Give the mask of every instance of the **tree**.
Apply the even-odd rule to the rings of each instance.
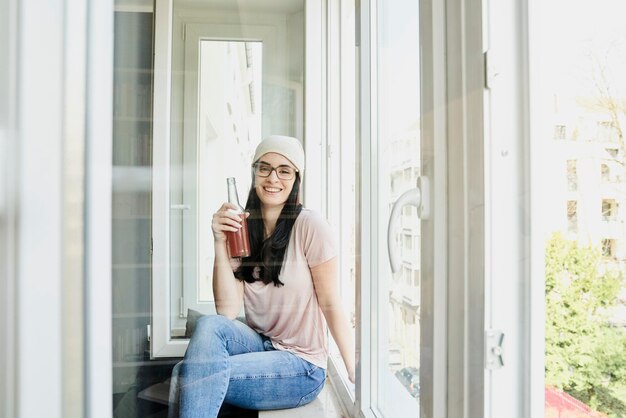
[[[617,152],[613,155],[609,154],[605,155],[605,161],[613,163],[620,168],[618,176],[622,181],[626,180],[626,144],[625,140],[626,118],[626,102],[623,82],[617,82],[623,79],[622,74],[623,69],[626,65],[625,45],[623,39],[610,42],[601,49],[591,49],[587,54],[590,65],[588,71],[593,87],[593,94],[591,100],[579,99],[580,103],[588,110],[606,117],[604,129],[606,137],[597,139],[606,141],[615,144]],[[599,51],[603,49],[604,55]]]
[[[546,303],[546,384],[562,389],[593,408],[606,413],[613,417],[626,417],[626,332],[621,328],[611,326],[608,321],[611,308],[616,305],[623,280],[619,272],[608,270],[600,272],[602,256],[598,248],[580,246],[575,242],[566,240],[558,232],[547,242],[545,259],[546,267],[545,285]]]
[[[611,71],[612,67],[608,62],[608,57],[603,60],[599,59],[597,55],[591,53],[592,69],[592,77],[597,95],[593,103],[598,111],[605,113],[608,117],[614,134],[612,137],[617,142],[622,158],[615,160],[624,167],[623,155],[626,150],[624,139],[623,123],[626,116],[626,100],[622,99],[620,93],[615,91],[616,89],[612,87],[614,83],[609,75]],[[613,55],[611,53],[614,45],[610,45],[606,52],[606,56]]]

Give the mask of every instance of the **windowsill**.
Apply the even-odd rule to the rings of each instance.
[[[259,412],[259,418],[318,418],[322,417],[327,418],[348,418],[348,415],[344,413],[341,406],[334,387],[332,385],[330,379],[327,379],[324,388],[315,400],[308,404],[298,408],[280,410],[262,411]]]
[[[316,399],[308,404],[298,408],[262,411],[258,413],[259,418],[348,418],[348,415],[343,411],[334,388],[331,383],[330,379],[327,379],[324,387]],[[139,398],[149,401],[165,405],[169,405],[170,380],[153,385],[142,391],[138,395]]]

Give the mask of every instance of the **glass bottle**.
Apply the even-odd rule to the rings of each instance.
[[[240,205],[236,186],[236,182],[234,177],[227,178],[228,202],[237,206],[237,209],[231,209],[241,216],[241,227],[237,232],[226,231],[227,242],[229,253],[231,257],[248,257],[250,254],[250,248],[247,223],[243,207]]]

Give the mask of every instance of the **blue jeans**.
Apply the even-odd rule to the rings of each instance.
[[[201,417],[216,417],[223,402],[243,408],[258,410],[291,408],[309,403],[317,396],[324,386],[326,371],[291,353],[275,349],[269,340],[238,320],[231,320],[221,315],[203,316],[198,320],[183,361],[180,367],[180,418]]]

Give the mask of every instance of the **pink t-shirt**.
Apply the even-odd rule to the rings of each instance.
[[[302,209],[293,227],[279,278],[285,285],[277,288],[273,283],[265,284],[261,281],[250,283],[244,282],[244,304],[246,320],[250,327],[270,338],[274,347],[279,350],[289,351],[317,366],[326,369],[328,356],[327,326],[316,296],[310,269],[331,259],[337,255],[331,228],[325,219],[311,210]]]

